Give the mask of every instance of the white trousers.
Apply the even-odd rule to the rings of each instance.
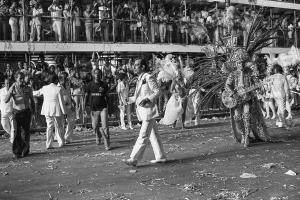
[[[56,117],[50,116],[45,116],[47,125],[46,136],[46,148],[48,148],[52,147],[52,145],[54,138],[54,130],[55,128],[55,133],[59,146],[63,146],[64,142],[62,135],[63,137],[63,116]]]
[[[18,18],[14,17],[10,17],[9,22],[9,23],[11,27],[11,35],[13,43],[15,41],[17,41],[18,34],[19,30],[18,25]]]
[[[150,139],[151,144],[154,154],[156,160],[158,160],[164,158],[165,156],[162,144],[159,136],[157,132],[157,124],[155,120],[156,119],[152,119],[147,121],[142,121],[142,125],[140,130],[139,135],[134,146],[131,154],[130,157],[131,160],[136,160],[138,161],[142,159],[144,152],[149,141]]]
[[[62,24],[62,20],[53,20],[53,25],[52,23],[53,31],[54,31],[56,36],[56,40],[60,41],[61,43],[62,39],[62,27],[63,29]]]
[[[119,106],[120,111],[120,115],[121,127],[125,127],[126,126],[125,123],[125,111],[126,113],[129,126],[132,126],[131,118],[131,114],[130,107],[132,105],[125,105],[123,106]]]
[[[63,130],[65,130],[64,139],[66,140],[70,140],[70,138],[71,138],[73,134],[73,130],[75,126],[75,113],[76,112],[72,111],[67,114],[66,123],[66,128],[65,126]]]
[[[8,113],[1,116],[1,124],[3,128],[6,133],[10,134],[10,142],[12,143],[14,139],[16,127],[15,118],[14,120],[14,115],[12,113]]]

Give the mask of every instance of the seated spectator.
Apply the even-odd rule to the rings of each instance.
[[[37,41],[40,41],[41,39],[41,33],[42,21],[41,16],[43,15],[43,11],[42,7],[40,3],[36,3],[33,8],[32,10],[32,14],[33,18],[32,19],[31,28],[30,41],[34,41],[35,37],[36,34],[37,36]]]

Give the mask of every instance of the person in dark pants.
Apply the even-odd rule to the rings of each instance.
[[[35,109],[33,96],[33,92],[31,88],[25,85],[24,76],[23,72],[17,72],[16,76],[16,82],[11,86],[5,99],[6,104],[13,97],[13,111],[15,116],[16,126],[16,130],[12,149],[14,154],[16,158],[26,157],[29,153],[30,149],[30,128],[31,116],[35,113]],[[20,131],[22,127],[23,131]]]
[[[98,68],[93,71],[93,81],[89,83],[86,87],[85,92],[85,97],[84,106],[86,111],[86,106],[89,104],[91,112],[92,126],[94,131],[96,135],[96,143],[98,146],[101,142],[101,137],[103,137],[105,149],[110,151],[110,140],[108,124],[108,113],[107,109],[108,89],[109,91],[108,86],[105,82],[101,81],[101,72]],[[101,118],[101,122],[102,126],[99,132],[100,120]]]

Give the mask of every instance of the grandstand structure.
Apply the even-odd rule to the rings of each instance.
[[[14,42],[8,40],[4,41],[0,41],[0,57],[7,61],[12,60],[9,58],[22,57],[21,55],[25,53],[27,59],[41,52],[46,55],[63,54],[71,54],[75,55],[86,54],[90,54],[93,52],[101,52],[105,54],[116,55],[128,55],[126,54],[137,55],[151,53],[170,53],[191,54],[195,54],[203,52],[203,47],[206,45],[184,44],[154,43],[150,41],[143,43],[123,42],[119,42],[114,39],[116,30],[114,30],[116,20],[113,16],[109,21],[112,25],[111,41],[107,41],[105,42],[96,40],[92,42],[80,41],[73,42],[69,41],[60,42],[48,41],[33,42],[27,41],[23,42],[18,41]],[[180,6],[187,10],[192,7],[200,7],[205,6],[211,8],[224,8],[229,3],[238,7],[248,6],[265,7],[271,15],[277,14],[277,16],[288,15],[292,15],[294,18],[294,22],[296,29],[294,36],[296,42],[298,37],[297,17],[300,10],[300,2],[297,0],[291,2],[281,1],[257,0],[254,1],[250,0],[231,0],[230,2],[227,0],[165,0],[164,3],[168,5],[173,4],[178,7]],[[273,53],[277,54],[287,52],[289,47],[282,47],[278,46],[263,49],[261,53]],[[154,4],[161,1],[149,0],[145,0],[146,7],[150,7]],[[47,10],[47,7],[53,2],[50,0],[42,1],[44,10]],[[80,4],[84,5],[92,1],[87,0],[79,0]],[[112,0],[112,5],[114,5],[114,1],[118,0]],[[29,34],[27,33],[28,40],[29,40]],[[297,46],[297,41],[295,45]]]

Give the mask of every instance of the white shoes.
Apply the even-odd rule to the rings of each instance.
[[[149,162],[154,164],[157,163],[163,163],[167,162],[167,159],[165,158],[160,158],[162,159],[152,160]]]
[[[276,122],[276,125],[280,128],[284,127],[283,126],[283,122]]]
[[[119,127],[123,130],[128,130],[127,127],[123,126]]]

